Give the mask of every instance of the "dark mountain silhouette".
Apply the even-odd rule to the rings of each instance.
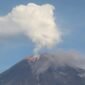
[[[41,57],[40,58],[40,59],[33,58],[29,58],[25,59],[18,63],[8,70],[4,72],[1,74],[0,75],[0,85],[85,85],[85,79],[84,75],[85,71],[82,69],[73,67],[69,65],[57,65],[57,63],[56,63],[51,59],[45,56]]]

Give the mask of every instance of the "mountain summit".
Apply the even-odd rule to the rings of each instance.
[[[72,66],[66,63],[62,64],[52,55],[41,55],[40,58],[29,57],[23,60],[12,67],[8,70],[4,72],[1,74],[0,75],[0,85],[85,85],[85,70],[78,68],[74,66]]]

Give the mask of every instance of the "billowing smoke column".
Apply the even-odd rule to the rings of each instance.
[[[9,22],[10,20],[10,24],[13,23],[11,24],[16,24],[15,28],[17,29],[17,32],[21,32],[20,31],[24,33],[28,38],[30,38],[35,45],[34,54],[37,55],[40,50],[40,49],[45,48],[51,48],[56,44],[58,44],[61,40],[61,33],[57,27],[55,20],[54,13],[54,8],[55,10],[54,6],[50,5],[51,4],[37,5],[33,3],[30,3],[26,5],[21,5],[17,6],[14,8],[13,9],[8,15],[2,18],[4,20],[5,18],[5,21]]]

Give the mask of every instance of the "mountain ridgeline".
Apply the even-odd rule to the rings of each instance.
[[[35,59],[31,57],[29,57],[23,60],[12,67],[6,71],[1,74],[0,75],[0,85],[85,85],[85,70],[83,69],[81,69],[77,67],[69,65],[65,63],[66,64],[61,64],[57,63],[58,61],[52,56],[49,57],[49,55],[41,55],[42,56],[38,59]]]

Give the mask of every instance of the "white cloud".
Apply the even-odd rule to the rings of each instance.
[[[34,50],[36,52],[40,49],[44,47],[45,47],[49,48],[53,46],[61,41],[61,33],[58,28],[55,22],[54,11],[55,8],[53,8],[55,7],[49,4],[39,5],[32,3],[30,3],[26,5],[22,5],[16,6],[16,7],[12,9],[12,11],[5,16],[1,17],[0,18],[0,35],[3,36],[12,35],[16,35],[18,33],[23,33],[35,43],[36,47]]]

